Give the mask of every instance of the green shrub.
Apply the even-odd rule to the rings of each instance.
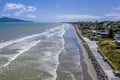
[[[98,47],[102,54],[107,57],[107,58],[109,62],[115,70],[119,70],[120,72],[120,49],[117,49],[115,44],[113,43],[111,39],[100,39],[97,44],[98,44]]]
[[[90,33],[86,33],[85,35],[84,33],[84,36],[90,38],[91,34]]]
[[[120,49],[115,49],[114,51],[114,55],[115,54],[120,54]],[[120,55],[119,55],[119,56],[120,56]]]

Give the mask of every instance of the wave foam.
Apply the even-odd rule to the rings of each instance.
[[[58,65],[59,65],[59,55],[62,51],[63,49],[64,51],[64,46],[65,42],[63,37],[65,33],[66,30],[70,28],[67,26],[71,26],[69,25],[63,24],[65,25],[55,27],[48,30],[39,34],[36,34],[32,35],[17,39],[13,40],[12,40],[5,42],[0,43],[0,49],[1,49],[10,45],[13,45],[9,47],[11,47],[11,49],[18,49],[17,53],[12,57],[8,60],[10,61],[8,62],[4,65],[2,66],[5,67],[7,66],[19,56],[33,47],[39,43],[42,42],[42,39],[40,39],[40,36],[44,36],[45,38],[43,39],[48,39],[55,36],[60,37],[60,43],[61,45],[57,48],[61,48],[57,51],[57,54],[55,53],[54,57],[52,57],[54,61],[55,64],[54,69],[55,70],[50,70],[53,69],[52,67],[48,69],[48,72],[53,75],[53,79],[51,80],[55,80],[57,76],[57,73],[56,73]],[[39,37],[39,39],[38,39],[34,41],[35,40],[30,40],[30,42],[26,40],[32,39],[38,37]],[[49,53],[47,57],[46,58],[49,56],[51,57],[51,54],[53,54],[53,53]]]
[[[2,66],[5,67],[7,66],[20,55],[27,51],[31,48],[39,43],[40,43],[41,40],[40,40],[38,41],[37,41],[33,43],[31,43],[33,44],[25,49],[17,51],[19,52],[19,53],[10,59],[9,58],[9,62]]]
[[[59,27],[52,28],[46,31],[39,34],[35,34],[21,38],[17,39],[4,42],[0,43],[0,49],[1,49],[15,43],[23,41],[27,39],[31,39],[31,38],[43,35],[43,36],[47,35],[45,36],[50,37],[54,35],[55,33],[55,31],[61,31],[59,30],[64,31],[66,27],[67,26],[63,25],[61,26],[57,26]],[[62,33],[62,35],[63,35],[63,34]]]

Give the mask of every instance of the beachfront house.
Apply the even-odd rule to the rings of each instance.
[[[99,32],[101,38],[108,38],[109,37],[109,33],[107,32]]]
[[[116,75],[114,76],[119,76],[120,72],[115,70],[112,72]],[[117,80],[117,79],[116,78],[116,80]]]
[[[91,39],[104,38],[108,38],[109,36],[108,37],[109,33],[107,32],[103,32],[92,30],[91,33]]]
[[[115,41],[114,41],[116,45],[116,46],[120,47],[120,36],[116,35],[114,38]]]
[[[96,30],[91,30],[91,39],[95,39],[99,37],[96,35],[98,35]]]

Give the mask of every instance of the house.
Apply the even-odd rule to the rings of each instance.
[[[97,35],[97,31],[93,30],[91,30],[91,39],[95,39],[98,38]]]
[[[102,32],[93,30],[92,32],[91,30],[91,39],[102,38],[108,38],[109,36],[108,37],[109,33],[107,32]]]
[[[101,38],[108,38],[109,37],[109,33],[107,32],[98,32]]]
[[[115,43],[119,48],[120,46],[120,36],[117,35],[114,37]]]
[[[119,76],[120,72],[115,70],[112,72],[116,75],[114,76]]]

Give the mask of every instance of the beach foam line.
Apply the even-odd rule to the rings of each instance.
[[[59,55],[64,49],[64,45],[65,43],[63,35],[64,35],[66,29],[64,28],[67,26],[62,25],[56,28],[56,32],[53,32],[53,29],[49,31],[51,31],[51,34],[61,37],[61,41],[60,41],[62,46],[61,46],[60,50],[56,53],[54,54],[56,54],[54,59],[56,66],[55,64],[54,70],[47,70],[49,74],[50,73],[52,76],[53,74],[53,77],[49,79],[45,79],[48,80],[56,80],[57,76],[57,70],[59,63]],[[48,36],[51,37],[53,35]],[[49,53],[49,55],[50,55],[50,54]]]
[[[10,59],[8,60],[10,61],[1,67],[6,67],[7,66],[20,55],[32,48],[34,46],[41,42],[41,40],[34,42],[32,45],[27,48],[23,50],[19,50],[19,53]]]
[[[64,25],[58,26],[54,28],[52,28],[47,31],[41,32],[43,33],[35,34],[21,38],[17,39],[4,42],[0,43],[0,49],[8,46],[12,44],[17,43],[23,41],[27,39],[29,39],[42,35],[46,35],[46,36],[50,34],[50,36],[49,37],[54,35],[55,33],[53,32],[57,30],[61,30],[63,31],[59,33],[61,33],[61,38],[65,32],[67,24],[66,26],[66,24]],[[28,48],[23,50],[23,49],[18,51],[20,52],[15,56],[11,58],[10,58],[8,63],[2,66],[4,67],[8,65],[14,60],[21,54],[28,50],[29,50],[29,46]],[[61,26],[62,26],[62,27],[61,28]],[[34,46],[34,45],[33,44],[33,46]],[[31,45],[31,47],[32,47],[32,46]]]
[[[52,80],[56,80],[57,76],[57,68],[59,64],[59,58],[58,60],[59,56],[60,52],[61,53],[64,48],[64,46],[59,52],[58,50],[58,55],[56,57],[57,65],[56,63],[56,68],[54,73],[52,73],[54,76]]]
[[[35,34],[21,38],[17,39],[4,42],[0,43],[0,49],[1,49],[15,43],[20,42],[24,40],[28,39],[42,35],[49,35],[47,37],[53,36],[54,35],[49,33],[52,33],[56,30],[60,30],[61,27],[59,25],[58,27],[52,28],[50,28],[50,29],[38,34]],[[64,27],[64,25],[61,26]]]
[[[29,39],[33,37],[35,37],[40,35],[42,34],[36,34],[34,35],[28,36],[18,39],[8,41],[0,43],[0,49],[1,49],[14,43],[20,42],[24,40]]]
[[[64,49],[66,54],[65,46],[64,48],[65,42],[64,37],[63,37],[65,33],[66,30],[64,29],[65,30],[61,33],[62,35],[61,34],[62,40],[62,46],[63,46],[59,52],[58,53],[57,57],[56,58],[58,63],[57,64],[55,72],[56,72],[54,76],[54,80],[58,79],[57,78],[57,70],[59,63],[59,56],[62,51],[63,51]]]

